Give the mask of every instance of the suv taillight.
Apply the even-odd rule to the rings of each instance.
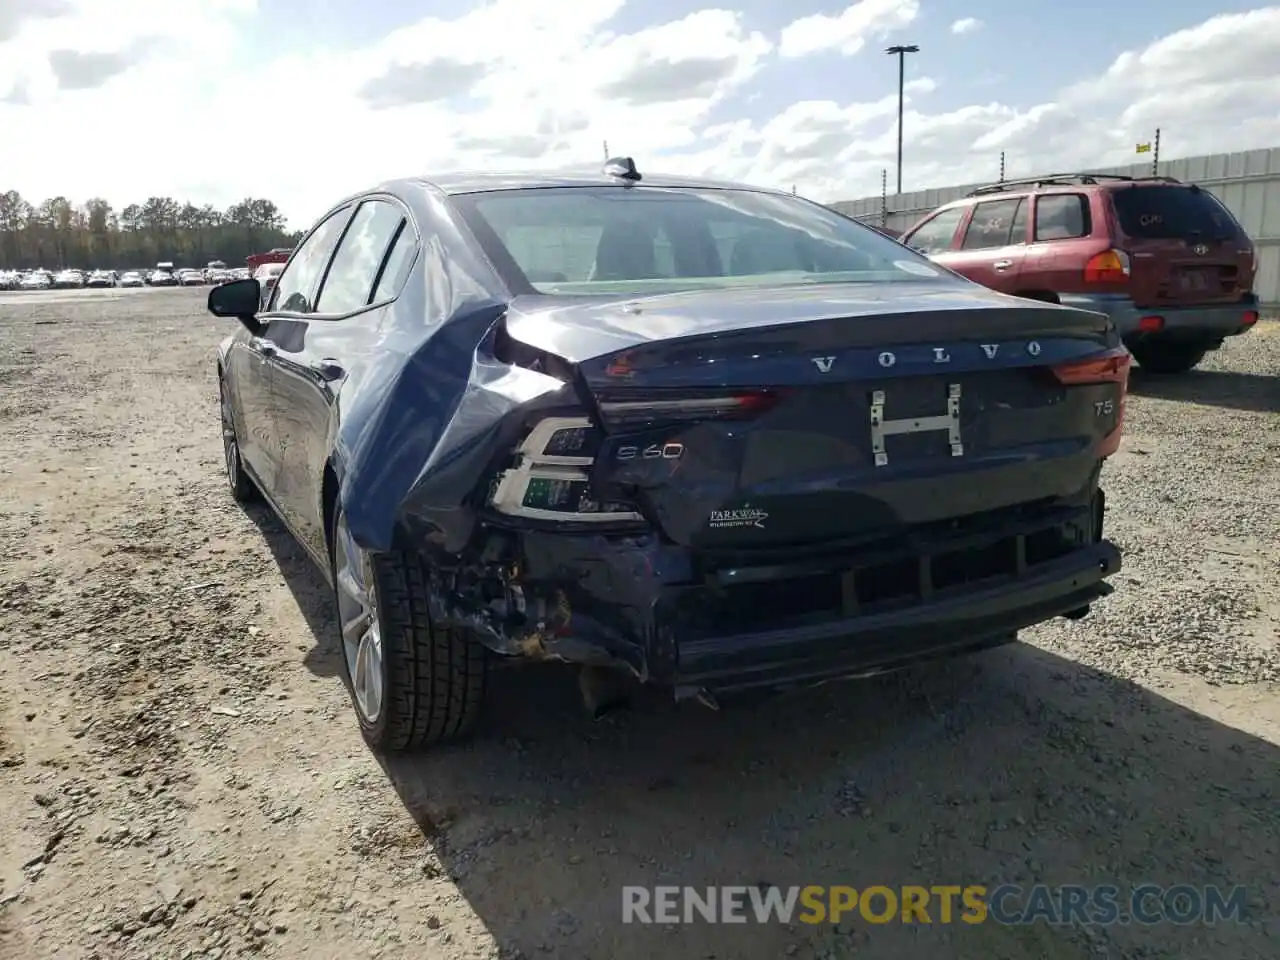
[[[1111,284],[1127,282],[1130,276],[1130,261],[1127,253],[1113,248],[1095,255],[1086,262],[1084,269],[1084,278],[1087,283],[1102,283]]]

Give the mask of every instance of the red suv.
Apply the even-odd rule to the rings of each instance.
[[[1254,246],[1236,219],[1215,196],[1196,185],[1162,177],[1139,178],[1093,174],[1069,174],[992,184],[938,209],[904,233],[901,241],[955,272],[1004,293],[1078,307],[1109,315],[1137,362],[1151,373],[1180,373],[1191,369],[1228,337],[1244,333],[1258,321],[1258,301],[1252,290],[1256,267]]]

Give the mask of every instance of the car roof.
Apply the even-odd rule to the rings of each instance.
[[[674,189],[733,190],[780,196],[790,195],[781,190],[726,180],[648,172],[636,165],[642,179],[635,181],[606,173],[605,164],[581,166],[567,169],[535,171],[466,171],[390,179],[356,192],[351,193],[333,203],[314,223],[318,223],[347,205],[381,194],[395,197],[421,212],[426,211],[431,194],[450,196],[506,191],[585,187],[604,187],[622,189],[637,187]]]
[[[1166,177],[1122,177],[1079,175],[1080,182],[1069,182],[1063,177],[1048,177],[1038,180],[1034,179],[993,183],[976,189],[964,196],[943,204],[938,208],[964,205],[1001,199],[1043,194],[1066,193],[1087,193],[1157,187],[1178,187],[1192,189],[1193,184]]]
[[[665,188],[747,190],[755,192],[781,194],[780,190],[724,180],[640,171],[642,179],[634,182],[606,174],[600,168],[576,168],[556,171],[466,171],[402,178],[384,183],[376,189],[392,193],[410,189],[434,188],[447,195],[456,195],[509,190],[597,186],[608,187],[636,186]]]

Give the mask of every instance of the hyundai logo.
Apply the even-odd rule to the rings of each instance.
[[[1209,249],[1207,245],[1203,244],[1197,244],[1192,248],[1194,253],[1197,255],[1202,256],[1207,254]]]

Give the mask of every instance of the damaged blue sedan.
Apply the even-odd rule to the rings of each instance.
[[[580,665],[589,706],[599,711],[629,685],[649,682],[713,706],[727,693],[865,676],[1015,640],[1018,630],[1057,616],[1084,617],[1121,564],[1117,549],[1103,537],[1102,463],[1119,446],[1130,358],[1104,315],[994,293],[944,270],[885,236],[820,205],[769,189],[646,174],[624,157],[590,173],[468,176],[390,182],[337,204],[305,235],[263,303],[257,280],[236,280],[209,291],[209,311],[241,322],[216,355],[226,473],[236,499],[264,498],[332,583],[348,685],[365,740],[379,750],[401,751],[457,738],[473,728],[495,665],[555,658]]]

